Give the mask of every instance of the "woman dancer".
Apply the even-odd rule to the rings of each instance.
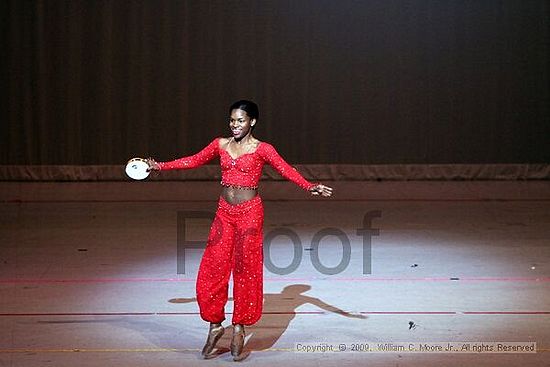
[[[207,146],[197,154],[168,162],[157,162],[153,159],[148,159],[150,170],[188,169],[198,167],[219,156],[222,174],[222,190],[216,214],[210,230],[206,248],[199,267],[196,286],[197,300],[203,320],[210,322],[210,326],[207,340],[202,350],[203,357],[207,359],[216,356],[215,345],[224,333],[222,322],[225,318],[224,308],[228,298],[228,285],[230,274],[233,273],[233,292],[234,308],[232,320],[233,330],[230,348],[234,360],[239,360],[243,349],[245,334],[244,326],[256,323],[261,318],[263,299],[263,205],[257,191],[263,165],[267,163],[273,167],[284,177],[314,195],[331,196],[333,188],[320,184],[308,182],[292,167],[282,159],[273,146],[254,137],[252,132],[258,120],[259,113],[257,105],[251,101],[241,100],[230,106],[229,127],[233,135],[229,138],[216,138]]]

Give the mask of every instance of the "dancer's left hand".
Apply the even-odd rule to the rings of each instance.
[[[332,190],[334,190],[330,187],[322,184],[319,184],[310,189],[311,194],[314,195],[320,195],[326,197],[330,197],[332,194]]]

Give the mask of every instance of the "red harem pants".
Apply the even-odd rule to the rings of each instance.
[[[212,323],[221,323],[225,318],[225,312],[224,308],[228,299],[228,286],[230,274],[233,273],[233,298],[234,306],[232,324],[252,325],[260,319],[262,311],[263,301],[263,204],[259,195],[240,204],[232,205],[220,197],[216,214],[211,227],[205,251],[200,264],[196,285],[197,299],[202,319]]]

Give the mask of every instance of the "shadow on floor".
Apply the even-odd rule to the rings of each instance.
[[[316,306],[324,311],[338,314],[346,317],[362,319],[366,319],[366,316],[347,312],[323,301],[318,298],[313,297],[303,294],[311,289],[311,285],[301,284],[288,285],[279,293],[264,293],[264,305],[261,319],[256,324],[246,327],[247,341],[245,347],[245,352],[258,351],[266,350],[272,348],[285,332],[296,315],[296,310],[301,306],[308,304]],[[224,347],[229,345],[232,332],[232,326],[226,326],[226,331],[221,340],[217,343],[220,347],[220,353],[224,353],[229,350]],[[187,303],[196,302],[196,298],[176,298],[168,301],[172,303]],[[205,327],[205,338],[207,329]]]

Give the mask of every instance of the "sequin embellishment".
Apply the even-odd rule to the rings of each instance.
[[[260,196],[255,197],[239,204],[232,205],[220,197],[216,214],[211,226],[206,248],[200,264],[196,285],[197,297],[201,316],[206,322],[219,323],[225,319],[225,308],[228,298],[228,283],[232,273],[234,282],[233,293],[234,304],[232,320],[233,324],[253,325],[261,316],[263,304],[263,225],[264,217],[263,206]],[[272,145],[261,141],[254,152],[247,153],[235,158],[219,146],[219,138],[216,138],[206,147],[198,153],[172,161],[158,163],[161,170],[197,168],[219,155],[222,174],[221,185],[243,188],[257,189],[264,164],[268,163],[284,177],[304,189],[309,190],[316,185],[306,180],[276,152]]]

